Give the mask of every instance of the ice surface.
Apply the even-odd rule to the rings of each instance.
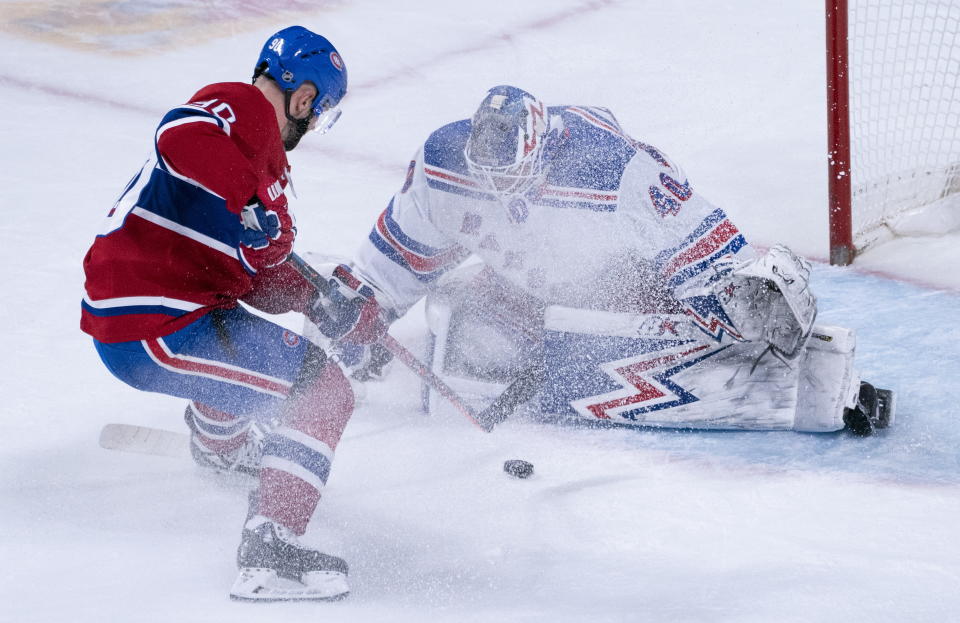
[[[607,105],[631,134],[661,148],[684,165],[695,188],[729,211],[750,237],[763,245],[782,241],[809,257],[827,257],[822,4],[815,3],[571,0],[472,3],[274,2],[270,20],[262,2],[89,2],[0,2],[2,203],[0,245],[6,300],[0,308],[0,373],[5,391],[0,442],[0,621],[446,621],[947,621],[960,619],[960,435],[958,431],[960,262],[959,236],[893,242],[868,252],[852,271],[819,266],[814,273],[822,320],[858,329],[858,364],[866,378],[898,391],[899,417],[892,430],[870,439],[786,433],[683,433],[547,426],[517,419],[486,436],[460,420],[430,420],[419,413],[418,381],[395,364],[384,383],[370,385],[341,445],[320,513],[307,538],[350,562],[353,594],[341,604],[255,606],[228,602],[247,482],[203,475],[181,460],[106,452],[96,446],[99,428],[111,420],[179,429],[181,401],[132,391],[109,376],[78,326],[82,255],[120,189],[144,160],[159,115],[209,81],[246,79],[264,37],[295,20],[324,33],[340,47],[353,83],[340,124],[323,138],[309,136],[292,156],[298,194],[299,250],[349,255],[399,183],[416,145],[437,125],[468,115],[489,85],[514,81],[549,102]],[[425,345],[422,310],[396,324],[394,335],[415,351]],[[526,482],[507,477],[500,468],[509,457],[532,461],[537,474]]]

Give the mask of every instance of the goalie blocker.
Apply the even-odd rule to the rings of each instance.
[[[432,344],[431,365],[454,389],[481,402],[499,394],[516,373],[542,360],[547,380],[529,408],[548,418],[599,421],[636,426],[725,430],[788,430],[826,433],[846,428],[862,436],[892,423],[894,408],[893,393],[862,382],[854,368],[855,334],[851,329],[814,324],[816,302],[805,286],[810,267],[786,249],[776,249],[749,264],[726,267],[713,288],[721,297],[708,292],[693,293],[701,310],[706,299],[715,305],[712,331],[703,328],[684,313],[627,313],[546,305],[514,289],[482,267],[463,268],[446,277],[446,284],[427,298],[426,309]],[[433,413],[447,408],[437,396],[424,387],[424,407]],[[732,306],[731,289],[751,292],[750,300],[736,299],[740,307]],[[739,318],[743,334],[730,316]]]

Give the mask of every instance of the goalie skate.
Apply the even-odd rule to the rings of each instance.
[[[248,521],[244,529],[238,555],[239,574],[230,591],[231,599],[245,601],[326,601],[342,599],[350,592],[346,579],[348,571],[347,564],[342,559],[303,547],[291,532],[284,527],[263,517],[255,517]]]
[[[844,421],[848,430],[859,436],[869,436],[877,430],[884,429],[894,422],[895,410],[895,394],[890,390],[875,388],[871,383],[861,382],[857,403],[854,408],[845,410]]]

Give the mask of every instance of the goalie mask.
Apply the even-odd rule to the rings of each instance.
[[[550,130],[550,122],[546,106],[530,93],[515,87],[503,85],[491,88],[473,116],[471,131],[464,153],[469,170],[490,190],[497,194],[522,194],[539,182],[546,173],[544,145]]]

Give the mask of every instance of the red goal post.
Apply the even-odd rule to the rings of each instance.
[[[826,0],[826,28],[830,259],[832,264],[847,265],[862,251],[897,236],[936,233],[960,221],[960,59],[960,0]]]

